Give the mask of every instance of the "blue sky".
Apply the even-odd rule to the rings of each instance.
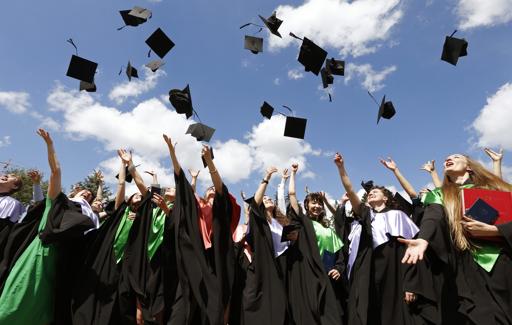
[[[397,185],[391,173],[378,163],[378,158],[392,156],[402,171],[418,189],[430,182],[429,176],[418,168],[427,160],[435,159],[440,170],[444,156],[454,152],[465,152],[483,161],[488,161],[481,146],[502,147],[506,150],[504,164],[509,165],[512,146],[512,46],[511,40],[512,1],[487,0],[484,8],[479,0],[358,0],[350,2],[342,0],[275,1],[123,1],[19,1],[4,3],[4,12],[8,12],[0,22],[0,41],[4,49],[0,54],[0,117],[0,162],[10,159],[19,166],[39,168],[48,175],[45,147],[34,131],[42,125],[51,130],[63,171],[63,183],[67,188],[98,167],[105,171],[107,182],[113,183],[118,164],[114,149],[122,146],[133,148],[141,168],[158,170],[163,186],[172,182],[169,162],[161,134],[167,132],[178,142],[178,155],[184,167],[197,168],[201,166],[199,143],[183,133],[191,122],[175,112],[167,99],[169,90],[190,84],[194,107],[204,122],[217,129],[211,143],[216,150],[216,163],[232,192],[254,192],[266,165],[273,164],[282,169],[296,159],[304,165],[298,185],[301,190],[307,184],[311,190],[324,190],[337,197],[343,193],[331,156],[338,150],[345,156],[349,173],[355,183],[370,178],[383,185]],[[296,59],[300,42],[287,36],[289,31],[309,38],[325,48],[331,56],[346,60],[346,77],[337,77],[332,92],[333,102],[327,102],[319,77],[305,72]],[[79,55],[99,63],[95,80],[99,90],[94,94],[78,93],[78,81],[64,76],[74,49],[65,41],[71,37],[78,46]],[[264,30],[258,35],[265,38],[264,52],[257,55],[243,49],[244,34],[253,34],[254,29],[239,30],[239,26],[249,21],[260,23],[257,15],[269,16],[275,9],[283,20],[281,41]],[[264,100],[277,108],[284,104],[292,108],[297,116],[308,118],[305,142],[282,137],[283,119],[278,116],[267,122],[258,113]],[[164,59],[166,64],[157,75],[144,70],[143,65],[148,62],[145,40],[159,26],[177,44]],[[460,59],[456,67],[440,60],[443,41],[454,30],[469,41],[468,56]],[[153,10],[153,18],[143,25],[117,30],[123,23],[118,11],[136,5]],[[397,113],[393,119],[376,123],[377,108],[365,92],[369,87],[379,100],[384,94],[394,103]],[[129,61],[139,69],[140,79],[129,84],[125,75],[118,76],[118,70]],[[505,167],[509,180],[512,168]]]

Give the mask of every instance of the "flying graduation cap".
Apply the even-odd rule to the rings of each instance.
[[[77,47],[71,38],[66,41],[69,43],[75,48],[76,55],[72,55],[68,68],[66,75],[75,79],[86,82],[92,84],[94,83],[94,77],[98,65],[97,63],[78,56],[78,51]]]
[[[125,71],[127,76],[129,80],[130,82],[132,77],[134,78],[138,78],[138,73],[137,69],[133,67],[129,61],[127,65],[126,71]]]
[[[266,119],[271,119],[272,116],[275,109],[268,103],[265,100],[260,109],[260,112],[262,116],[268,118]],[[293,112],[288,106],[282,105],[285,108],[292,114]],[[288,116],[278,111],[276,112],[278,113],[286,117]]]
[[[282,38],[281,34],[277,31],[281,25],[283,21],[277,18],[276,16],[276,12],[272,12],[274,13],[268,18],[267,18],[262,17],[264,16],[258,15],[265,25],[268,28],[271,33],[281,38]]]
[[[299,53],[298,60],[305,68],[306,73],[310,71],[318,76],[322,67],[327,56],[327,52],[323,49],[307,38],[305,37],[302,39],[290,32],[290,36],[303,41]]]
[[[80,91],[84,90],[87,92],[96,92],[96,86],[93,81],[93,83],[89,83],[84,81],[80,81],[79,89]]]
[[[198,141],[204,141],[209,142],[211,139],[215,131],[216,130],[202,123],[196,123],[190,125],[185,134],[189,134],[193,136]]]
[[[327,59],[325,64],[325,68],[330,74],[335,75],[344,76],[345,62],[346,61],[340,60],[336,60],[333,58],[329,59]]]
[[[445,61],[455,66],[457,64],[459,57],[467,56],[467,52],[468,42],[464,39],[459,39],[452,36],[458,31],[456,29],[450,36],[446,36],[444,44],[442,53],[441,60]]]
[[[175,108],[177,113],[186,115],[187,119],[193,115],[193,110],[191,94],[189,84],[182,90],[178,89],[173,89],[169,91],[169,100],[174,108]]]
[[[321,74],[322,84],[324,89],[326,88],[334,82],[334,78],[330,71],[325,68],[322,68],[320,74]]]
[[[146,22],[146,21],[152,17],[152,13],[150,10],[136,6],[135,6],[130,10],[123,10],[119,11],[120,14],[125,24],[125,25],[117,29],[120,30],[127,26],[131,26],[135,27]]]
[[[285,125],[284,136],[296,138],[300,139],[304,139],[307,121],[307,119],[303,118],[287,116]]]
[[[145,42],[150,48],[154,52],[162,59],[175,45],[169,37],[163,32],[161,28],[158,28],[153,34],[148,37]],[[149,57],[149,54],[151,51],[148,54]]]
[[[258,54],[259,52],[263,52],[263,38],[247,35],[245,35],[244,46],[245,49],[249,50],[254,54]]]
[[[377,102],[371,93],[368,90],[368,93],[373,100],[379,107],[377,119],[377,124],[378,124],[381,118],[388,119],[390,119],[395,115],[396,111],[391,101],[386,101],[386,96],[384,95],[381,101],[380,106]]]
[[[165,62],[161,60],[154,60],[144,65],[148,68],[153,72],[155,72],[161,67],[166,64],[165,63]]]

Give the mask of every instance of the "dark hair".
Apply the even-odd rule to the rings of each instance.
[[[306,214],[309,218],[314,220],[320,223],[325,227],[327,228],[328,226],[328,222],[325,218],[325,209],[324,207],[324,212],[316,218],[315,218],[309,214],[309,203],[312,202],[316,202],[320,203],[323,207],[323,198],[322,193],[318,192],[313,192],[306,195],[306,196],[304,200],[304,207]]]
[[[376,189],[380,190],[387,199],[385,203],[386,207],[390,209],[398,209],[396,202],[395,202],[393,193],[385,187],[381,186],[375,185],[369,191],[364,194],[361,200],[362,203],[366,203],[368,194],[371,190]]]

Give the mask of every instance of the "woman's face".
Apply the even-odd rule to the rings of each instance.
[[[324,208],[323,203],[320,202],[316,200],[314,200],[308,202],[308,211],[309,215],[315,217],[315,218],[320,216],[320,215],[324,213]]]
[[[18,176],[17,176],[14,174],[6,174],[1,176],[0,177],[0,186],[6,190],[8,192],[16,188],[16,183],[18,180]]]
[[[272,209],[276,206],[275,205],[272,199],[268,196],[264,196],[262,201],[264,205],[265,209]]]
[[[103,210],[102,202],[99,200],[95,200],[91,205],[92,210],[97,213],[102,212]]]
[[[176,189],[173,187],[167,187],[165,190],[164,194],[164,198],[169,201],[174,201],[176,192]]]
[[[91,202],[92,198],[93,198],[92,193],[88,190],[82,190],[76,194],[75,197],[78,198],[82,198],[86,200],[87,202]]]
[[[384,203],[385,204],[386,203],[388,199],[384,194],[382,190],[375,188],[368,193],[367,200],[368,204],[372,205],[371,206],[383,204]]]
[[[214,199],[215,195],[215,188],[216,187],[213,186],[209,187],[206,191],[205,196],[205,200],[207,200],[207,201],[211,199]]]
[[[455,154],[448,156],[445,160],[444,164],[445,172],[447,175],[464,173],[468,171],[468,162],[465,156],[460,154]]]

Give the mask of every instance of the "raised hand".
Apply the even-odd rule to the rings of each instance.
[[[204,160],[208,162],[208,161],[212,161],[211,151],[209,146],[205,145],[203,145],[203,147],[201,151],[201,155],[204,159]]]
[[[27,173],[27,174],[31,180],[33,184],[38,184],[40,183],[42,178],[42,174],[37,170],[33,169],[35,170],[29,170]]]
[[[38,129],[37,132],[38,135],[41,136],[46,143],[48,145],[49,145],[53,144],[52,137],[51,139],[50,133],[43,129]]]
[[[94,172],[94,176],[95,178],[96,184],[102,184],[103,182],[103,178],[104,178],[102,173],[101,170],[98,170]]]
[[[175,145],[178,143],[174,144],[172,143],[172,139],[168,136],[165,134],[163,134],[163,138],[167,145],[169,149],[169,150],[174,152],[175,149]]]
[[[193,178],[197,178],[200,172],[200,170],[195,171],[190,169],[188,169],[188,171],[191,177]]]
[[[131,152],[124,149],[120,149],[118,150],[117,151],[119,156],[126,165],[129,165],[132,160],[132,156]]]
[[[289,172],[288,174],[288,170],[286,167],[282,172],[282,176],[281,174],[282,179],[287,180],[290,176]]]
[[[396,164],[392,159],[391,157],[388,157],[387,160],[383,159],[380,159],[380,162],[387,168],[392,171],[395,171],[397,169],[397,165]]]
[[[435,171],[435,160],[431,160],[422,165],[421,169],[426,171],[430,173],[431,173]]]
[[[277,172],[279,170],[275,167],[269,167],[268,169],[267,167],[266,173],[266,177],[270,178],[272,175],[273,174]]]
[[[293,163],[291,167],[291,169],[292,173],[296,174],[299,168],[299,164],[297,163]]]
[[[344,166],[344,160],[342,156],[338,153],[336,153],[334,158],[334,162],[338,168],[340,168]]]
[[[485,153],[494,161],[501,161],[503,158],[503,148],[500,148],[499,152],[496,152],[489,148],[484,148]]]
[[[398,238],[397,240],[401,243],[406,244],[407,248],[403,258],[401,262],[404,264],[415,264],[419,261],[423,260],[424,255],[426,250],[428,246],[428,242],[422,239],[408,239]]]

